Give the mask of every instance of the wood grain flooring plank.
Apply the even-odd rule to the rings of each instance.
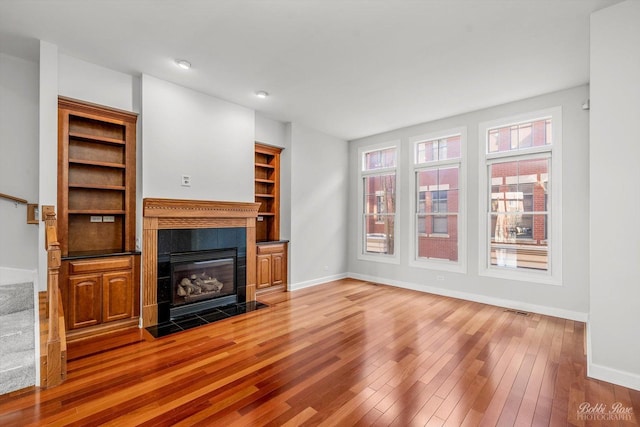
[[[350,426],[353,425],[360,424],[362,419],[369,419],[372,415],[368,415],[370,412],[379,413],[377,420],[381,414],[379,411],[375,410],[375,406],[390,393],[393,391],[393,388],[385,384],[382,388],[375,390],[373,394],[365,400],[358,406],[349,412],[349,414],[342,419],[340,425]]]
[[[442,398],[435,395],[429,395],[429,398],[415,416],[413,417],[412,422],[417,425],[424,425],[428,423],[431,418],[442,404],[443,400]]]

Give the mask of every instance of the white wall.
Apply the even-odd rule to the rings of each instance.
[[[284,148],[286,145],[286,127],[285,123],[264,117],[257,113],[255,114],[255,141],[265,144]]]
[[[130,75],[122,73],[84,61],[61,53],[58,58],[59,72],[58,90],[60,95],[97,104],[129,111],[139,112],[133,109],[134,103],[134,93],[133,89],[134,77]]]
[[[142,108],[143,112],[142,133],[142,197],[250,202],[254,201],[254,140],[255,128],[254,111],[147,75],[142,76]],[[181,175],[191,175],[191,187],[181,186]]]
[[[58,49],[56,45],[41,40],[40,45],[39,94],[39,201],[41,205],[57,206],[57,181],[58,127],[57,109],[58,103]],[[47,254],[45,248],[45,225],[43,221],[40,224],[38,250],[39,261],[38,265],[39,289],[43,291],[47,289]]]
[[[291,199],[292,195],[291,191],[292,183],[292,124],[288,122],[285,126],[285,138],[284,149],[281,154],[280,163],[281,170],[280,173],[280,191],[281,195],[280,202],[280,238],[290,240],[291,238]],[[289,262],[288,267],[291,268],[291,263]],[[289,273],[288,278],[292,276]]]
[[[34,62],[0,53],[0,192],[27,200],[31,203],[38,203],[38,65]],[[26,223],[26,205],[16,204],[5,199],[0,199],[0,266],[31,270],[35,270],[38,265],[37,247],[38,239],[38,226]]]
[[[289,280],[291,289],[307,286],[346,276],[346,241],[347,229],[346,225],[348,192],[348,145],[346,141],[335,138],[293,122],[290,126],[291,184],[291,211],[290,276]]]
[[[594,377],[640,390],[640,308],[640,228],[638,215],[640,211],[640,166],[640,134],[637,129],[640,118],[640,56],[637,51],[640,44],[640,2],[628,1],[594,13],[591,20],[591,85],[590,198],[591,232],[590,277],[589,361],[588,374]]]
[[[398,130],[350,142],[349,260],[348,264],[350,276],[431,292],[579,320],[586,320],[589,308],[588,293],[588,272],[585,267],[589,261],[588,242],[588,188],[588,112],[582,110],[581,105],[588,97],[587,85],[571,89]],[[479,123],[550,108],[562,106],[563,128],[563,175],[562,179],[563,207],[563,278],[561,286],[483,277],[478,274],[479,232],[478,209],[482,205],[478,193],[479,156],[483,154],[483,142],[479,141]],[[409,266],[410,252],[410,222],[413,216],[407,210],[409,206],[410,160],[409,137],[466,126],[467,130],[467,234],[467,273],[463,274]],[[397,214],[400,230],[396,248],[400,251],[400,265],[359,260],[357,256],[358,229],[357,190],[358,162],[357,153],[358,147],[400,139],[402,153],[399,168],[399,195],[403,198]]]

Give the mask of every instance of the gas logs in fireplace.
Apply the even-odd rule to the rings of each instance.
[[[171,254],[172,302],[173,307],[235,294],[236,286],[235,274],[236,266],[236,251],[230,248],[229,250],[199,251]]]

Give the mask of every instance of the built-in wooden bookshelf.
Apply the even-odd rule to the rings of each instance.
[[[133,251],[135,247],[135,138],[137,114],[94,105],[61,97],[59,101],[59,169],[58,192],[59,232],[62,255],[85,253],[108,253]]]
[[[257,143],[255,145],[255,202],[261,203],[258,215],[256,227],[256,242],[277,241],[280,237],[280,157],[281,149]]]
[[[281,148],[255,143],[255,201],[260,204],[256,225],[257,258],[256,262],[257,268],[256,280],[257,286],[256,294],[278,291],[287,291],[287,274],[288,242],[280,240],[280,162]]]

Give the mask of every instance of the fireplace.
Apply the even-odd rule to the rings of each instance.
[[[157,325],[179,315],[185,310],[204,310],[224,304],[255,302],[256,253],[255,244],[255,225],[259,204],[255,203],[145,198],[143,202],[143,290],[142,299],[143,327]],[[193,288],[187,298],[174,298],[178,291],[172,288],[172,257],[175,270],[181,271],[181,263],[196,253],[206,254],[208,258],[222,262],[212,264],[221,267],[222,272],[210,272],[211,265],[188,274],[190,280],[199,279],[206,282],[212,290],[220,286],[214,279],[223,284],[218,296],[211,294],[201,299]],[[228,279],[220,279],[231,266],[229,259],[233,259],[233,291],[226,287]],[[182,293],[188,293],[184,288],[190,286],[185,282]],[[223,261],[216,257],[222,254]],[[194,262],[205,261],[198,259]]]

